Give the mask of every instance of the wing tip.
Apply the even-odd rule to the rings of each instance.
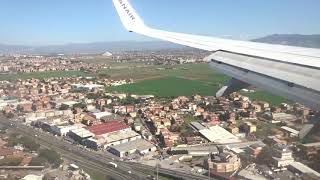
[[[143,20],[142,20],[131,5],[127,0],[113,0],[113,3],[122,22],[122,23],[129,32],[132,32],[136,29],[140,27],[145,27]]]

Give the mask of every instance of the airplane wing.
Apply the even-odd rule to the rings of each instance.
[[[128,31],[163,40],[187,46],[204,50],[211,51],[213,54],[206,58],[210,62],[209,66],[234,78],[229,83],[229,84],[221,89],[217,94],[217,96],[225,95],[240,88],[240,84],[250,84],[272,92],[273,93],[304,104],[316,110],[320,110],[320,49],[306,48],[280,45],[276,45],[252,42],[233,40],[172,32],[164,31],[148,27],[139,16],[127,0],[112,0],[123,24]]]

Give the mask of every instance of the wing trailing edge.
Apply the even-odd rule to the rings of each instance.
[[[214,53],[206,58],[210,67],[233,78],[229,83],[218,91],[216,96],[224,96],[247,86],[250,84],[268,91],[274,94],[279,95],[306,105],[315,110],[319,110],[320,106],[320,49],[307,48],[279,45],[274,45],[254,42],[240,41],[195,35],[171,32],[155,29],[148,27],[139,16],[127,0],[113,0],[114,5],[124,26],[128,31],[155,38],[191,47],[213,52]]]
[[[259,57],[294,64],[311,67],[320,68],[320,49],[306,48],[289,46],[260,43],[255,42],[241,41],[226,39],[210,37],[188,34],[172,32],[165,31],[151,28],[145,25],[145,24],[138,14],[131,5],[128,0],[113,0],[114,5],[117,11],[124,26],[128,31],[155,38],[191,47],[214,52],[219,51],[224,51],[246,55],[255,57]]]

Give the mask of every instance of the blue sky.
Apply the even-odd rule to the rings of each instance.
[[[276,33],[320,34],[320,0],[129,0],[133,5],[147,25],[174,31],[222,37],[230,37],[236,39],[248,39]],[[126,32],[122,26],[110,0],[0,0],[0,43],[34,45],[62,44],[67,43],[113,41],[132,40],[152,40],[141,36]]]

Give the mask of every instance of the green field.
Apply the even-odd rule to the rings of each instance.
[[[220,88],[222,84],[223,79],[219,79],[219,76],[217,76],[217,79],[212,78],[212,79],[208,81],[198,80],[194,80],[177,77],[172,76],[168,76],[162,78],[142,81],[132,84],[124,85],[116,87],[111,87],[107,88],[107,91],[112,92],[125,93],[143,95],[154,95],[158,97],[166,97],[187,96],[191,96],[197,94],[205,96],[214,96]],[[259,91],[252,93],[241,93],[244,95],[249,96],[251,100],[259,100],[266,101],[274,105],[278,105],[283,102],[286,102],[286,99],[271,94],[263,91]]]
[[[109,69],[100,71],[100,73],[104,73],[109,74],[112,78],[116,79],[125,78],[131,78],[138,81],[141,80],[152,79],[156,79],[170,76],[175,77],[180,77],[186,79],[201,80],[208,81],[213,80],[216,82],[223,82],[228,81],[229,77],[215,72],[210,69],[207,64],[203,63],[201,64],[190,64],[170,66],[157,66],[141,67],[137,68],[133,67],[117,69]]]
[[[73,77],[84,76],[88,76],[90,75],[86,73],[81,71],[49,71],[47,72],[35,72],[27,73],[9,74],[1,74],[0,77],[0,81],[8,80],[9,81],[13,81],[19,79],[26,79],[33,78],[42,79],[56,77]]]
[[[282,103],[291,103],[290,101],[282,97],[278,96],[276,96],[268,92],[262,91],[257,91],[253,93],[241,93],[242,95],[250,97],[251,100],[256,100],[265,101],[270,103],[274,105],[278,105]]]
[[[196,94],[212,96],[216,94],[217,90],[223,86],[230,78],[229,77],[215,72],[209,68],[207,64],[187,64],[183,65],[177,65],[169,68],[164,66],[153,66],[145,68],[132,68],[115,70],[113,69],[104,71],[104,73],[108,73],[112,78],[131,78],[137,81],[136,83],[129,85],[125,85],[117,87],[112,87],[107,89],[108,91],[138,94],[151,94],[162,97],[167,97],[183,95],[188,96]],[[266,101],[274,105],[278,105],[283,102],[289,102],[284,98],[262,91],[258,91],[253,93],[241,93],[244,95],[249,96],[251,100],[259,100]],[[165,69],[158,69],[159,67]]]
[[[192,80],[175,77],[165,77],[160,79],[148,80],[143,81],[133,84],[126,85],[115,87],[111,87],[107,89],[110,91],[122,92],[141,95],[146,94],[151,94],[160,97],[184,96],[191,96],[196,94],[209,96],[214,94],[218,90],[218,86],[211,82],[204,82],[197,80]]]

